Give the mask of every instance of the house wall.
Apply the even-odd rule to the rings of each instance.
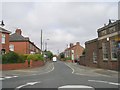
[[[106,26],[105,26],[102,28],[98,29],[98,39],[96,41],[92,40],[86,42],[85,45],[86,50],[85,57],[85,62],[86,66],[95,67],[97,67],[105,69],[117,70],[119,69],[120,61],[120,60],[118,60],[119,58],[115,60],[114,58],[114,61],[112,57],[111,56],[112,49],[111,45],[111,41],[114,40],[115,40],[117,44],[117,41],[114,39],[118,36],[119,26],[120,28],[120,23],[119,23],[120,21],[116,21],[118,22],[110,23]],[[108,59],[106,60],[103,59],[103,50],[102,43],[105,42],[107,43],[108,57]],[[97,63],[93,63],[93,51],[96,50],[97,52]],[[116,49],[117,50],[117,46]],[[115,52],[117,53],[117,51]]]
[[[14,45],[14,52],[21,54],[28,54],[29,53],[28,46],[28,42],[10,42],[10,44]]]
[[[70,44],[70,47],[65,50],[65,57],[68,57],[66,56],[71,57],[72,57],[72,52],[74,55],[74,61],[76,59],[80,59],[78,58],[82,55],[84,48],[81,46],[80,45],[78,41],[76,44],[77,45]],[[74,53],[72,51],[73,49]]]
[[[94,67],[98,67],[98,60],[97,58],[97,62],[94,62],[93,59],[93,52],[96,52],[98,58],[98,53],[97,50],[98,52],[97,46],[98,44],[96,43],[98,43],[96,39],[95,41],[91,42],[85,44],[86,50],[85,56],[85,60],[86,66]]]
[[[106,38],[101,40],[99,40],[99,47],[101,47],[101,49],[99,51],[99,66],[100,68],[109,69],[117,70],[118,68],[118,62],[119,64],[118,60],[112,60],[111,55],[111,49],[110,42],[112,39],[113,41],[115,36],[111,37],[110,37],[108,42]],[[107,49],[108,47],[108,60],[104,60],[103,57],[103,53],[102,49],[103,51],[102,44],[103,42],[107,42],[107,47],[108,45]]]
[[[5,44],[2,44],[2,49],[5,49],[7,53],[8,51],[9,53],[9,34],[7,33],[2,33],[5,34]]]

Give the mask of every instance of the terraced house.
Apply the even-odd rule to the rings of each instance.
[[[64,54],[65,54],[65,58],[70,57],[71,57],[72,60],[78,60],[81,55],[82,55],[84,48],[80,45],[79,41],[78,43],[77,41],[75,46],[73,43],[70,43],[70,47],[65,49]]]
[[[119,56],[118,51],[119,51],[119,47],[118,47],[120,44],[120,20],[114,21],[116,22],[111,22],[111,21],[110,19],[108,25],[104,25],[104,27],[100,28],[97,30],[98,34],[98,38],[85,42],[85,45],[86,51],[84,60],[80,59],[82,60],[79,62],[83,63],[83,61],[86,66],[97,67],[108,69],[111,69],[118,70],[119,68],[120,61],[118,57]]]
[[[15,34],[14,32],[11,36],[10,34],[10,43],[9,48],[10,46],[10,51],[13,51],[20,54],[26,54],[37,53],[41,53],[41,51],[34,43],[30,41],[29,37],[26,37],[22,36],[22,30],[20,29],[16,29]]]

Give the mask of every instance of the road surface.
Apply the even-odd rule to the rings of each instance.
[[[110,77],[105,75],[94,73],[96,72],[91,72],[90,70],[84,69],[79,69],[80,72],[77,72],[77,67],[76,69],[73,67],[68,63],[63,62],[59,61],[55,62],[50,63],[48,71],[41,71],[41,69],[35,69],[38,71],[33,70],[32,72],[32,70],[25,72],[27,71],[15,75],[15,74],[11,77],[8,76],[0,78],[0,79],[2,82],[2,88],[14,88],[16,90],[21,90],[25,88],[40,88],[37,90],[40,90],[44,88],[50,90],[50,88],[52,88],[51,90],[67,90],[84,90],[83,88],[87,88],[85,90],[95,90],[95,88],[99,89],[100,90],[119,90],[118,88],[120,85],[118,82],[118,78],[110,76]],[[105,89],[100,89],[100,88],[104,88]],[[28,73],[31,72],[33,73]],[[26,74],[27,73],[29,74]],[[68,88],[70,89],[67,89]]]

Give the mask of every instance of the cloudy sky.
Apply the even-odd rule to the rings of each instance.
[[[97,29],[101,27],[105,24],[107,24],[109,19],[113,19],[117,20],[118,18],[118,1],[114,2],[111,0],[113,2],[77,2],[79,1],[73,2],[74,1],[71,2],[66,0],[65,2],[60,1],[58,2],[53,1],[45,2],[16,2],[7,2],[7,0],[4,2],[0,3],[2,13],[0,17],[0,20],[4,20],[6,26],[5,27],[13,33],[14,33],[16,28],[21,28],[23,33],[21,34],[27,37],[29,36],[31,41],[33,41],[39,48],[40,46],[40,38],[41,28],[43,31],[43,40],[47,42],[48,44],[48,50],[50,50],[54,52],[55,53],[63,51],[67,46],[67,44],[72,43],[80,42],[80,44],[84,47],[85,40],[86,41],[93,39],[97,37]]]

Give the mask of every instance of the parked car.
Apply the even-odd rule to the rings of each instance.
[[[53,62],[55,62],[57,61],[57,57],[53,57],[52,61],[53,59]]]

